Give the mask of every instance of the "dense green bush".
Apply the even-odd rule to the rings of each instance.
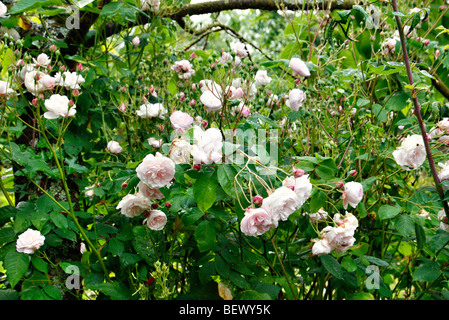
[[[0,6],[1,42],[0,123],[1,181],[0,233],[1,299],[55,299],[101,300],[110,299],[272,299],[276,300],[339,299],[446,299],[449,295],[447,273],[449,232],[445,210],[449,177],[447,151],[449,82],[448,9],[442,1],[429,1],[417,8],[412,2],[395,10],[391,3],[362,1],[348,8],[329,10],[245,12],[213,14],[211,24],[173,21],[171,13],[189,4],[182,1],[75,1],[71,9],[60,0],[42,1],[20,0],[9,6]]]

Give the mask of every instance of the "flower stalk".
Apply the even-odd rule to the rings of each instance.
[[[414,106],[415,114],[417,118],[424,144],[430,169],[435,185],[437,191],[441,200],[444,211],[447,217],[449,218],[449,207],[447,202],[444,198],[444,194],[435,164],[428,139],[427,138],[427,134],[424,123],[421,113],[421,107],[417,99],[416,91],[413,86],[413,78],[407,48],[403,27],[400,16],[395,15],[395,17],[398,29],[405,66],[409,83],[412,88],[412,99]],[[391,2],[394,12],[399,12],[397,0],[393,0]]]

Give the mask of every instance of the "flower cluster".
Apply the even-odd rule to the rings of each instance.
[[[121,199],[116,208],[124,215],[130,218],[136,217],[147,211],[147,216],[144,221],[151,230],[162,230],[166,223],[167,219],[164,212],[160,210],[152,210],[152,200],[158,200],[165,197],[159,189],[170,186],[175,174],[175,163],[169,158],[157,152],[156,155],[150,154],[145,157],[141,163],[137,166],[136,171],[137,176],[140,180],[137,186],[139,191],[134,194],[128,194]]]
[[[310,196],[313,187],[307,174],[300,177],[290,176],[285,179],[282,186],[278,188],[260,202],[260,207],[256,208],[250,207],[245,210],[245,215],[241,221],[240,227],[242,232],[249,236],[257,236],[261,235],[270,229],[278,226],[279,221],[286,221],[290,215],[301,207]]]
[[[312,247],[312,255],[319,255],[328,254],[332,251],[339,253],[347,251],[355,242],[354,233],[358,226],[358,219],[351,213],[347,213],[343,218],[339,213],[335,214],[333,218],[334,222],[334,226],[326,226],[321,232],[321,238],[312,240],[314,243]]]

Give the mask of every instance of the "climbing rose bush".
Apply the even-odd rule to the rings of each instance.
[[[229,28],[216,24],[187,33],[170,16],[171,10],[185,4],[164,1],[109,1],[98,7],[95,0],[78,9],[84,14],[99,15],[81,47],[50,33],[65,4],[61,1],[47,2],[41,9],[25,0],[0,6],[2,68],[0,74],[0,190],[0,264],[2,294],[5,299],[148,300],[218,299],[257,300],[446,299],[449,232],[447,200],[449,187],[448,150],[449,110],[447,91],[449,73],[447,8],[440,0],[423,9],[400,4],[400,12],[388,3],[355,4],[345,9],[315,10],[313,15],[290,12],[259,12],[261,23],[231,14]],[[45,37],[26,31],[28,19],[43,30]],[[184,28],[198,28],[191,20]],[[241,34],[232,29],[241,25]],[[109,36],[112,25],[117,32]]]

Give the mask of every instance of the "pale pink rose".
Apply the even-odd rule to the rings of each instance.
[[[305,77],[309,77],[310,76],[310,72],[305,62],[298,58],[292,58],[290,61],[289,66],[293,71],[293,75],[295,76],[297,75]]]
[[[205,107],[206,111],[216,111],[222,108],[222,102],[220,96],[219,96],[211,91],[204,91],[200,97],[200,101],[202,102]]]
[[[356,208],[358,204],[363,198],[363,187],[361,183],[356,182],[352,181],[353,182],[349,182],[344,185],[344,191],[342,196],[343,202],[343,206],[346,210],[348,203],[351,207]]]
[[[174,65],[172,65],[171,69],[178,73],[178,77],[181,79],[188,79],[195,75],[195,71],[192,67],[192,64],[187,60],[183,60],[179,61],[176,61]]]
[[[170,117],[171,124],[174,129],[180,129],[181,131],[185,131],[191,128],[192,127],[193,119],[189,114],[181,111],[174,111]]]
[[[238,56],[241,58],[243,58],[247,56],[248,54],[245,44],[242,43],[238,41],[230,44],[230,47],[233,52]]]
[[[19,235],[16,244],[16,250],[19,252],[27,254],[32,254],[37,250],[44,244],[45,238],[39,231],[28,228],[26,231]]]
[[[160,148],[164,141],[162,140],[164,139],[157,139],[153,137],[151,137],[147,139],[148,143],[155,148]]]
[[[106,148],[107,148],[108,151],[113,154],[118,154],[122,152],[122,148],[118,142],[114,141],[109,141]]]
[[[141,181],[140,180],[138,184],[139,194],[151,200],[159,200],[164,198],[164,196],[160,190],[151,188],[147,185]]]
[[[243,107],[241,111],[241,114],[243,118],[248,118],[251,114],[251,112],[249,108],[247,107]]]
[[[296,211],[299,205],[298,199],[296,193],[291,189],[287,187],[283,186],[278,188],[270,195],[264,199],[261,208],[265,209],[272,217],[272,223],[274,227],[277,227],[279,220],[286,221],[291,214]]]
[[[120,210],[122,214],[130,218],[136,217],[141,214],[145,211],[151,209],[151,204],[150,200],[144,197],[138,193],[137,195],[129,194],[122,198],[115,209]]]
[[[137,36],[133,38],[132,41],[133,46],[135,47],[139,46],[140,42],[140,38]]]
[[[167,218],[164,212],[160,210],[151,210],[148,217],[144,220],[144,221],[151,230],[159,231],[163,229],[165,227],[167,220]]]
[[[267,85],[271,82],[272,78],[268,76],[268,75],[266,70],[258,70],[255,76],[255,84],[257,87],[261,87]]]
[[[266,210],[262,208],[248,208],[245,213],[245,215],[241,221],[240,228],[243,233],[248,236],[254,236],[254,237],[262,235],[270,229],[272,225],[272,218],[270,214]]]
[[[327,239],[325,238],[321,239],[315,239],[311,241],[315,242],[313,246],[312,247],[312,255],[317,256],[321,255],[328,254],[332,251],[331,245]]]
[[[297,111],[302,106],[306,99],[306,95],[305,94],[302,90],[295,88],[290,91],[288,100],[286,101],[286,105],[293,111]]]
[[[174,178],[175,170],[175,163],[169,158],[164,156],[159,153],[156,153],[156,157],[152,154],[147,155],[139,165],[136,169],[137,176],[142,182],[146,184],[151,188],[158,189],[169,185]]]

